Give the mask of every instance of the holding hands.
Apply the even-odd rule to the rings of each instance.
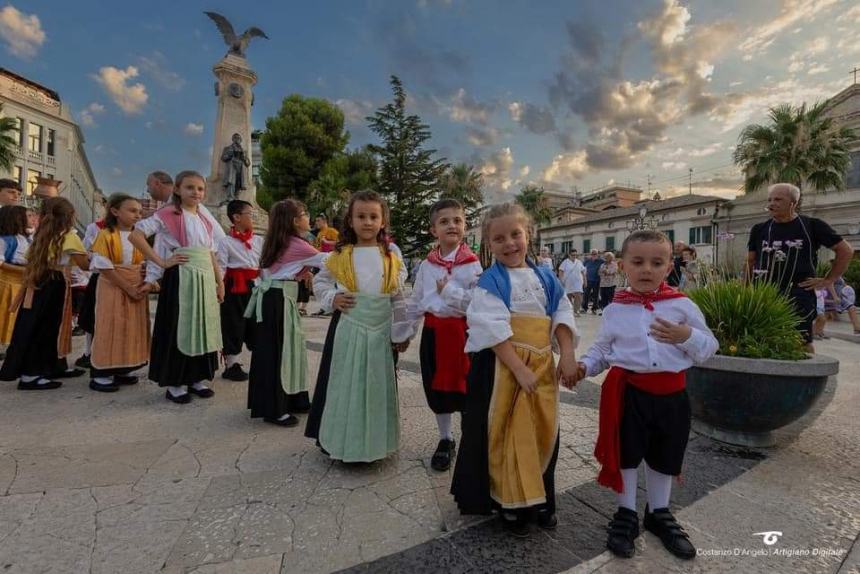
[[[573,353],[562,353],[559,360],[556,371],[556,377],[566,389],[572,389],[578,382],[581,378],[579,375],[579,366],[582,363],[577,363]]]
[[[349,312],[347,311],[356,305],[356,298],[354,294],[345,292],[342,292],[335,295],[333,302],[333,308],[342,312]]]

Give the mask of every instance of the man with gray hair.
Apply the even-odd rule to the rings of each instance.
[[[800,190],[790,183],[777,183],[768,188],[767,209],[771,216],[770,220],[754,225],[750,231],[746,271],[748,278],[772,281],[789,297],[801,319],[798,328],[806,341],[808,350],[812,352],[812,323],[816,314],[816,289],[827,289],[843,274],[851,259],[854,249],[825,222],[819,219],[798,214],[796,210],[800,200]],[[822,245],[834,251],[835,258],[825,278],[816,277],[818,250]]]

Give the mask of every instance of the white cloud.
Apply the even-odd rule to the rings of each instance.
[[[131,115],[140,113],[147,102],[148,96],[145,86],[141,83],[129,84],[129,81],[139,75],[138,69],[132,65],[123,70],[111,66],[101,67],[98,74],[92,77],[100,84],[116,105],[122,109],[125,113]]]
[[[822,64],[813,64],[807,71],[807,75],[815,75],[828,72],[830,70],[829,66]]]
[[[781,32],[789,30],[798,23],[810,21],[821,12],[835,5],[840,0],[782,0],[782,7],[779,15],[763,25],[747,32],[745,40],[740,44],[739,48],[744,55],[744,60],[750,60],[754,54],[765,51],[779,36]]]
[[[482,160],[479,164],[478,171],[482,174],[486,190],[485,197],[492,198],[501,198],[502,194],[512,186],[514,182],[510,174],[511,169],[514,163],[514,157],[510,147],[504,147],[491,155],[486,160]]]
[[[687,24],[692,17],[687,7],[678,4],[677,0],[663,0],[664,8],[659,17],[639,22],[638,27],[646,37],[656,38],[663,46],[669,46],[682,40],[687,31]]]
[[[466,93],[465,89],[460,88],[451,99],[447,107],[449,118],[453,121],[461,123],[476,123],[482,125],[487,125],[491,114],[495,109],[495,105],[477,101]]]
[[[860,24],[860,4],[855,4],[854,6],[838,16],[836,20],[839,22],[844,22],[849,23]]]
[[[46,34],[42,28],[39,18],[35,14],[27,15],[21,12],[9,3],[0,12],[0,37],[5,41],[7,50],[14,55],[26,59],[34,57],[46,39]]]
[[[487,128],[471,126],[466,129],[467,140],[471,145],[478,146],[489,146],[493,145],[497,142],[499,135],[497,128],[489,127],[485,127]]]
[[[686,162],[663,162],[660,167],[665,170],[676,171],[682,170],[688,167]]]
[[[724,145],[718,142],[705,147],[690,151],[687,155],[691,157],[697,158],[704,157],[711,155],[723,149]]]
[[[522,178],[527,177],[530,172],[530,166],[526,165],[525,165],[520,168],[519,172],[519,176]]]
[[[542,172],[542,180],[546,182],[555,183],[566,183],[571,180],[580,179],[589,171],[588,154],[583,149],[575,152],[557,155],[549,166]]]
[[[373,104],[368,101],[364,101],[341,98],[334,102],[343,112],[346,123],[352,125],[364,125],[366,122],[366,117],[372,114],[373,108]]]
[[[123,170],[118,167],[113,167],[111,170],[112,175],[116,176],[118,177],[123,175]]]
[[[104,112],[105,108],[101,103],[93,102],[80,112],[79,116],[81,125],[88,127],[96,126],[95,116]]]
[[[204,130],[203,124],[199,123],[189,122],[184,126],[183,132],[187,135],[194,136],[198,136],[202,134]]]

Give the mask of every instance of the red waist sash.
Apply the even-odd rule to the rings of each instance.
[[[598,483],[611,488],[619,493],[623,491],[623,482],[620,470],[620,427],[623,410],[625,389],[628,384],[653,395],[668,395],[685,389],[685,371],[677,372],[636,373],[617,367],[612,367],[602,385],[599,408],[599,432],[594,454],[602,467],[598,475]]]
[[[470,361],[464,350],[466,342],[466,317],[439,317],[426,312],[424,323],[425,327],[434,331],[435,337],[435,370],[431,387],[432,391],[448,392],[466,394],[466,379],[470,366]]]
[[[245,294],[249,293],[248,283],[259,276],[259,269],[235,268],[227,268],[225,275],[225,280],[230,280],[231,284],[230,293],[237,294]]]

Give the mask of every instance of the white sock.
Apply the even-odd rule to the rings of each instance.
[[[452,414],[448,413],[444,414],[435,414],[438,426],[440,439],[444,439],[453,440],[453,436],[451,428],[452,426]]]
[[[622,475],[623,483],[623,491],[617,495],[618,506],[626,508],[635,512],[636,508],[637,485],[638,479],[638,468],[632,468],[630,469],[620,469]]]
[[[647,496],[649,505],[649,509],[652,513],[655,509],[668,508],[671,491],[671,484],[672,476],[661,473],[649,467],[646,462],[645,467],[645,473],[647,489]]]
[[[181,396],[187,393],[187,386],[184,385],[180,386],[167,386],[168,391],[172,396],[176,397]]]
[[[37,384],[42,385],[43,385],[47,384],[51,382],[50,380],[42,377],[40,377],[37,382]]]
[[[292,416],[292,415],[288,413],[283,415],[278,418],[279,421],[283,421],[286,420]]]
[[[109,385],[113,383],[113,381],[112,377],[94,377],[93,380],[96,383],[102,385]]]
[[[224,359],[227,367],[228,369],[238,362],[239,356],[240,355],[224,355]]]
[[[85,340],[85,348],[84,355],[90,356],[92,352],[93,335],[89,333],[86,333]]]
[[[22,382],[28,383],[36,381],[40,378],[39,376],[23,375],[22,374],[20,378]]]
[[[194,383],[191,385],[195,390],[200,391],[208,388],[206,384],[204,384],[208,381],[201,381]]]

